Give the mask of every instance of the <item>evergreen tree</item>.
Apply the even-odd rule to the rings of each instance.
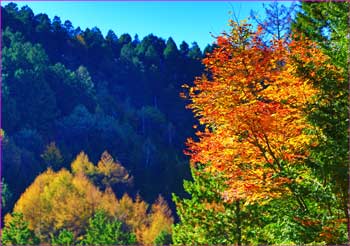
[[[186,57],[188,55],[189,51],[189,46],[184,40],[180,45],[180,54],[184,57]]]
[[[56,238],[53,234],[51,237],[51,244],[54,245],[67,245],[65,246],[73,245],[74,243],[74,237],[73,233],[65,229],[61,230],[57,236]]]
[[[83,241],[82,239],[83,244],[92,245],[122,245],[135,244],[136,240],[135,235],[129,232],[124,232],[122,228],[122,222],[115,220],[110,221],[107,217],[106,213],[102,211],[97,211],[94,216],[94,217],[89,219],[89,223]]]
[[[172,238],[175,244],[186,244],[190,242],[198,244],[232,244],[236,243],[241,244],[242,240],[240,231],[241,226],[239,217],[241,216],[239,210],[236,209],[234,205],[222,201],[221,193],[224,187],[224,179],[217,174],[209,174],[204,171],[203,166],[197,166],[199,168],[191,167],[193,181],[184,181],[184,185],[185,191],[192,197],[181,199],[177,195],[173,195],[173,199],[176,205],[177,211],[180,221],[179,223],[173,226],[173,233]]]
[[[2,241],[2,245],[35,245],[39,244],[39,239],[35,236],[33,231],[29,229],[28,224],[28,222],[23,219],[23,215],[20,213],[16,213],[16,212],[12,214],[10,219],[7,216],[7,220],[11,221],[6,222],[5,226],[2,230],[1,241]]]
[[[341,210],[345,211],[345,216],[339,216],[347,218],[348,236],[348,242],[350,242],[350,198],[349,193],[350,189],[349,182],[350,178],[349,165],[349,148],[348,144],[349,134],[349,116],[348,112],[349,108],[348,94],[349,76],[348,69],[349,53],[348,48],[350,43],[348,36],[350,15],[349,14],[350,3],[346,2],[324,2],[320,3],[306,2],[301,3],[301,10],[297,15],[296,20],[293,26],[295,33],[302,33],[319,44],[323,51],[331,57],[332,65],[336,65],[343,78],[342,82],[337,81],[337,77],[326,69],[316,72],[328,74],[328,79],[314,84],[320,89],[316,105],[313,105],[314,111],[310,116],[310,120],[323,131],[324,136],[319,140],[320,144],[314,148],[312,152],[313,160],[312,164],[320,179],[325,184],[331,187],[334,195],[329,201],[337,204],[333,206]]]
[[[197,42],[193,42],[192,45],[192,46],[189,51],[188,54],[190,58],[195,60],[197,59],[201,59],[202,57],[202,53],[199,47]]]
[[[175,61],[176,58],[179,57],[179,53],[175,43],[173,39],[170,37],[167,41],[166,46],[163,53],[165,59],[171,61]]]
[[[131,43],[132,39],[130,35],[126,33],[127,34],[123,34],[120,36],[118,41],[121,46],[123,46],[127,44]]]

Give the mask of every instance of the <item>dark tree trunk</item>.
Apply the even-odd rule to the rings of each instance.
[[[242,240],[241,223],[241,217],[240,202],[238,199],[236,202],[236,216],[237,232],[237,245],[242,245]]]

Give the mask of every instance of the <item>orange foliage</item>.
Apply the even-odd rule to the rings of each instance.
[[[306,120],[306,106],[313,101],[318,91],[313,87],[313,83],[317,78],[317,74],[306,72],[308,67],[326,66],[327,57],[323,55],[311,41],[299,37],[288,43],[282,40],[272,40],[271,45],[265,45],[261,39],[261,27],[257,32],[253,32],[249,24],[239,24],[231,22],[232,29],[231,33],[218,37],[218,46],[203,62],[210,75],[196,78],[194,86],[189,88],[189,96],[191,103],[187,106],[194,112],[200,123],[205,126],[205,130],[196,132],[199,140],[188,139],[188,150],[184,152],[191,156],[191,164],[199,162],[207,165],[207,171],[222,171],[228,179],[229,189],[222,195],[228,200],[245,199],[248,203],[278,197],[291,191],[288,184],[295,182],[283,173],[296,165],[302,166],[303,161],[308,157],[308,146],[318,144],[314,135],[306,133],[307,128],[316,131]],[[327,64],[330,70],[335,68]],[[302,72],[299,67],[305,68]]]

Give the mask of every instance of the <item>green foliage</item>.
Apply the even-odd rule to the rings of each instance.
[[[37,129],[41,132],[46,132],[50,130],[57,115],[57,106],[53,91],[45,80],[45,72],[48,62],[48,58],[46,52],[39,43],[34,45],[28,42],[24,42],[21,34],[12,32],[8,27],[3,34],[6,41],[7,46],[3,47],[2,56],[2,60],[4,75],[3,83],[8,89],[8,96],[16,101],[16,103],[10,101],[4,108],[4,115],[9,115],[9,119],[15,120],[14,122],[4,121],[4,127],[10,129],[9,133],[19,127],[19,124],[32,128]],[[14,109],[16,117],[10,116],[14,112],[6,111],[6,109]]]
[[[239,235],[237,235],[239,225],[235,211],[234,205],[228,204],[222,201],[222,198],[220,193],[224,188],[223,180],[220,176],[212,175],[205,172],[202,167],[197,168],[192,168],[192,174],[194,181],[184,181],[184,187],[187,193],[191,195],[191,199],[181,199],[175,195],[173,195],[173,199],[177,207],[177,211],[180,221],[179,223],[173,226],[173,233],[172,238],[175,244],[186,244],[190,242],[192,243],[205,244],[230,244],[237,243]]]
[[[116,220],[112,220],[112,221],[108,219],[106,214],[102,211],[97,211],[94,216],[94,217],[89,219],[89,224],[87,228],[86,234],[83,238],[82,243],[84,245],[101,244],[110,245],[108,244],[115,245],[121,245],[134,244],[136,243],[136,239],[135,235],[129,232],[124,232],[122,228],[122,223]]]
[[[293,24],[294,31],[303,33],[308,37],[318,42],[322,47],[325,53],[329,54],[333,58],[332,62],[336,65],[346,68],[347,64],[347,49],[349,41],[347,37],[348,29],[348,22],[349,2],[338,2],[328,1],[326,2],[301,2],[301,9],[296,16],[296,20]]]
[[[134,50],[132,45],[133,44],[129,43],[127,44],[126,44],[122,47],[120,56],[121,58],[122,59],[126,61],[131,62],[133,61],[134,54]]]
[[[166,44],[166,48],[164,50],[163,54],[165,59],[168,60],[176,61],[176,58],[179,57],[179,53],[175,43],[173,39],[171,38],[169,38]]]
[[[52,235],[51,240],[51,244],[54,245],[67,245],[65,246],[73,245],[74,243],[74,234],[71,232],[65,229],[61,230],[57,236],[58,237],[56,237]]]
[[[89,94],[92,94],[94,89],[94,84],[88,71],[86,67],[82,66],[80,66],[76,71],[75,73],[77,78],[80,83],[79,82],[78,86],[83,87],[81,88]]]
[[[172,236],[169,232],[165,231],[161,231],[161,232],[157,237],[155,240],[155,244],[160,246],[164,245],[168,245],[172,244]]]
[[[202,58],[202,54],[197,42],[193,42],[192,45],[192,46],[189,51],[188,54],[189,57],[195,60],[197,59],[201,59]]]
[[[189,50],[189,46],[184,40],[180,45],[180,54],[184,57],[186,57],[188,54]]]
[[[39,134],[37,130],[31,129],[27,129],[25,128],[14,134],[13,138],[17,145],[18,146],[34,153],[41,152],[44,147],[44,142],[43,138],[40,133]]]
[[[311,153],[312,159],[310,164],[318,178],[320,183],[322,183],[325,189],[332,192],[327,199],[323,199],[325,206],[333,208],[338,211],[346,211],[346,207],[348,196],[348,158],[349,154],[348,149],[348,106],[348,55],[349,39],[347,38],[348,32],[349,2],[333,2],[332,1],[319,3],[303,2],[301,5],[301,11],[297,14],[295,23],[293,23],[294,32],[302,33],[309,38],[317,42],[324,52],[330,56],[332,65],[336,65],[344,81],[339,81],[334,73],[332,73],[326,68],[321,68],[315,71],[317,75],[322,75],[326,78],[322,81],[315,81],[315,84],[320,90],[317,100],[309,117],[311,122],[322,129],[323,135],[319,139],[319,145],[314,148]],[[336,234],[341,233],[344,223],[339,222],[350,216],[345,213],[338,212],[337,214],[331,213],[327,219],[327,228],[338,220],[338,226],[334,228],[332,233]],[[335,236],[338,240],[331,243],[342,243],[346,241],[342,236]]]
[[[145,59],[149,62],[155,64],[159,64],[160,62],[160,57],[156,50],[157,49],[153,46],[148,46],[147,50],[145,54]]]
[[[2,245],[34,245],[39,244],[39,239],[35,236],[33,231],[29,229],[28,224],[29,223],[23,220],[23,215],[19,213],[13,213],[11,217],[12,217],[11,221],[7,223],[6,224],[2,231]]]
[[[124,45],[129,43],[133,40],[132,39],[130,35],[126,33],[127,34],[122,34],[119,39],[118,42],[122,45]]]

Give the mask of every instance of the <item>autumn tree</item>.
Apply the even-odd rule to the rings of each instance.
[[[88,180],[87,177],[81,174],[73,175],[64,169],[56,173],[50,169],[39,175],[35,180],[22,195],[15,205],[14,212],[19,212],[23,214],[23,218],[29,223],[29,227],[43,242],[48,241],[49,234],[57,235],[61,229],[66,229],[73,232],[75,239],[83,233],[88,223],[88,219],[99,209],[107,209],[111,206],[107,202],[115,204],[116,200],[114,194],[103,193]],[[109,196],[108,200],[106,196]]]
[[[310,148],[317,145],[319,137],[323,135],[322,131],[308,121],[308,114],[313,110],[309,105],[314,105],[319,91],[315,85],[325,80],[330,72],[336,82],[342,80],[337,68],[331,64],[329,58],[320,51],[315,43],[301,36],[296,35],[289,41],[274,38],[266,45],[262,37],[264,30],[259,26],[257,31],[253,31],[251,25],[244,23],[240,24],[230,21],[231,31],[218,37],[217,42],[218,47],[203,61],[208,73],[197,78],[188,93],[191,101],[188,107],[193,111],[204,129],[197,132],[198,141],[191,139],[187,142],[188,148],[186,152],[191,158],[192,166],[199,162],[206,165],[206,172],[221,172],[226,180],[227,188],[221,194],[224,200],[229,202],[242,201],[245,205],[257,203],[265,204],[272,200],[284,197],[293,197],[301,211],[308,212],[310,205],[300,187],[321,187],[307,161],[310,157]]]
[[[291,63],[292,49],[298,47],[296,43],[290,44],[290,52],[276,39],[273,46],[267,47],[263,44],[259,36],[261,31],[253,32],[248,24],[240,25],[231,21],[232,32],[218,38],[218,46],[210,56],[203,60],[212,79],[204,75],[195,81],[195,86],[189,89],[191,103],[188,107],[193,110],[202,125],[206,126],[204,131],[197,132],[200,141],[188,140],[188,153],[191,157],[191,162],[212,163],[207,167],[225,172],[231,185],[225,199],[245,199],[252,201],[280,196],[283,192],[290,192],[289,185],[291,181],[285,174],[281,174],[301,162],[306,156],[305,146],[312,143],[312,137],[303,132],[308,125],[303,114],[303,108],[316,92],[310,83],[306,83],[294,75],[296,71]]]
[[[16,202],[13,212],[23,214],[24,220],[28,222],[28,226],[42,242],[49,242],[55,244],[66,244],[83,242],[89,244],[119,244],[133,243],[150,244],[154,243],[157,237],[163,232],[163,237],[157,240],[164,240],[170,236],[173,220],[170,210],[165,200],[160,196],[148,211],[149,206],[138,194],[135,200],[125,193],[119,201],[109,183],[105,183],[106,188],[103,192],[93,184],[93,178],[102,177],[102,181],[110,182],[110,184],[130,182],[130,174],[105,151],[97,167],[90,162],[88,156],[82,151],[71,164],[73,174],[65,169],[55,172],[51,168],[39,175]],[[8,221],[12,223],[12,218],[8,216]]]
[[[146,226],[147,220],[147,210],[149,205],[145,201],[144,202],[138,194],[135,201],[128,195],[124,194],[122,198],[118,201],[116,213],[116,217],[127,225],[136,236],[138,243],[142,242],[142,232]]]
[[[174,222],[170,208],[169,208],[167,203],[162,196],[158,196],[157,200],[155,202],[151,207],[151,211],[148,217],[148,227],[143,231],[142,236],[143,242],[148,245],[150,244],[154,244],[159,235],[163,233],[168,233],[166,234],[171,235],[172,229],[171,227]]]
[[[125,188],[130,187],[133,183],[133,178],[125,168],[121,164],[118,160],[114,160],[112,156],[106,151],[104,151],[97,165],[97,166],[92,163],[84,152],[80,152],[77,156],[75,160],[71,164],[71,169],[74,174],[82,174],[86,176],[97,186],[101,189],[114,189],[118,196],[125,191]]]
[[[97,172],[102,176],[102,180],[101,181],[104,186],[111,186],[118,183],[131,184],[132,182],[132,177],[127,171],[120,163],[119,161],[115,161],[111,155],[106,151],[104,151],[102,155],[100,160],[97,165]]]
[[[174,221],[169,208],[165,200],[160,196],[151,207],[149,212],[149,204],[143,201],[139,195],[137,195],[135,200],[126,194],[125,194],[118,202],[116,212],[116,218],[125,223],[136,236],[137,242],[143,244],[147,245],[155,243],[156,239],[163,233],[171,234],[171,227]]]
[[[45,167],[49,167],[56,171],[60,169],[62,166],[64,160],[62,155],[59,149],[56,145],[55,142],[51,142],[50,144],[46,146],[46,148],[44,152],[41,156],[45,163]]]
[[[73,174],[77,174],[80,173],[84,174],[89,177],[95,174],[96,172],[96,168],[93,163],[89,161],[89,157],[83,152],[80,152],[75,159],[71,164],[71,169]]]

